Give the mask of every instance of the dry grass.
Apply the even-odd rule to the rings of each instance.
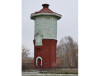
[[[78,70],[76,69],[63,70],[59,69],[60,70],[54,70],[50,71],[52,70],[44,72],[40,72],[40,73],[44,74],[42,73],[47,74],[78,74]]]

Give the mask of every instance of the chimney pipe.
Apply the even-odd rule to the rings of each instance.
[[[42,4],[43,8],[48,8],[49,4]]]

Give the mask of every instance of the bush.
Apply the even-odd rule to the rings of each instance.
[[[34,67],[33,59],[31,58],[23,58],[22,61],[22,71],[29,70],[33,69]]]

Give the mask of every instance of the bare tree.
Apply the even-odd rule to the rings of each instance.
[[[78,46],[76,42],[74,42],[74,40],[69,36],[67,37],[65,37],[61,39],[57,47],[57,59],[61,59],[59,60],[61,61],[57,62],[57,66],[59,67],[63,67],[76,68],[78,67]],[[59,64],[58,65],[58,63],[59,63]]]
[[[22,48],[22,58],[27,58],[30,53],[30,50],[28,49],[23,45]]]
[[[22,46],[22,71],[25,70],[29,70],[35,68],[33,67],[34,63],[32,62],[34,62],[33,58],[29,57],[30,52],[29,48],[28,50],[25,46]]]

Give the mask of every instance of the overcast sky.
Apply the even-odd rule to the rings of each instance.
[[[22,44],[29,49],[30,49],[31,53],[30,56],[33,57],[34,51],[33,38],[34,40],[34,21],[30,19],[31,12],[32,13],[36,12],[34,11],[40,11],[38,10],[42,9],[42,4],[46,3],[50,5],[49,8],[53,11],[62,15],[62,17],[59,21],[58,19],[57,26],[57,37],[58,43],[60,39],[65,36],[71,36],[74,40],[74,41],[78,42],[78,0],[22,0]]]

